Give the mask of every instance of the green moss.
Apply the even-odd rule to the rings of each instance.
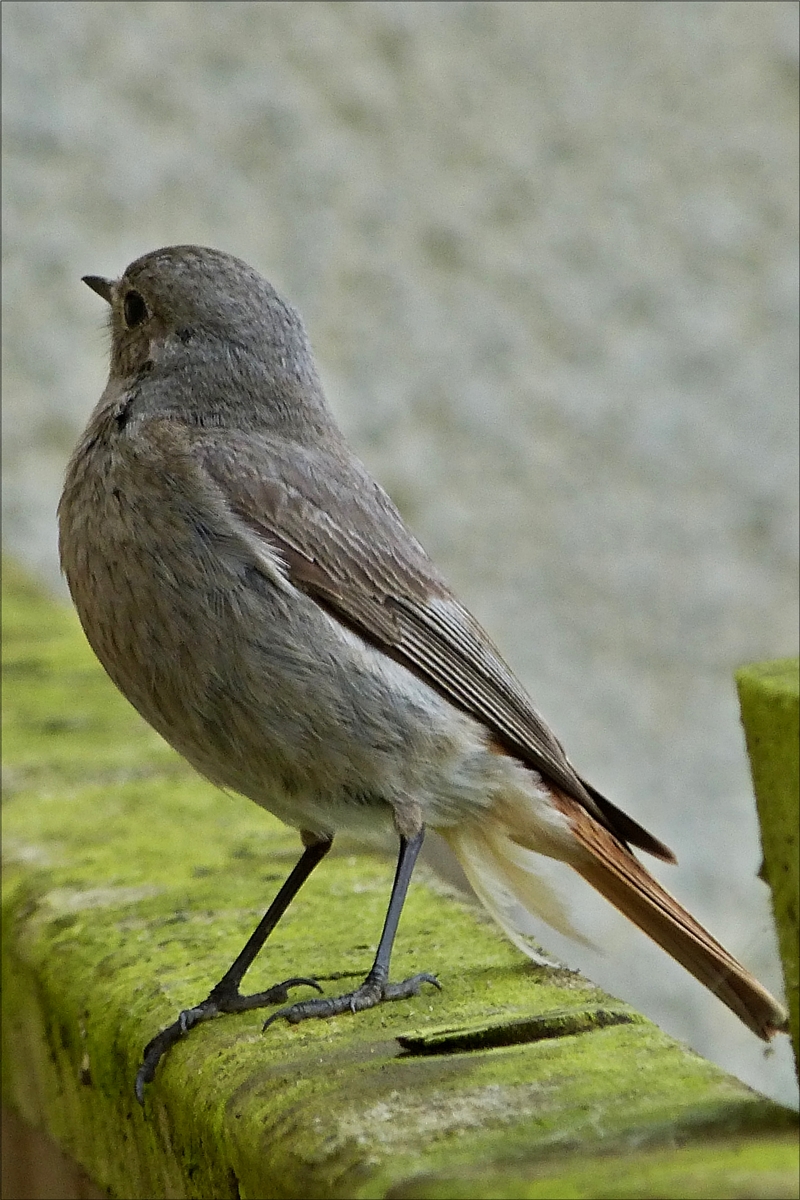
[[[741,710],[759,815],[764,859],[764,874],[770,886],[782,960],[796,1063],[800,1066],[800,999],[798,992],[800,977],[800,930],[798,920],[800,902],[800,659],[785,659],[750,665],[739,670],[736,676]]]
[[[487,1200],[591,1200],[657,1198],[664,1200],[709,1200],[716,1198],[740,1198],[744,1200],[794,1200],[798,1193],[797,1168],[793,1136],[776,1137],[757,1137],[652,1151],[588,1158],[572,1169],[546,1170],[534,1159],[527,1166],[475,1172],[467,1178],[421,1178],[393,1194],[394,1200],[460,1200],[464,1197],[482,1196]]]
[[[795,1116],[755,1095],[573,972],[533,966],[470,908],[419,876],[410,890],[393,966],[396,977],[423,969],[437,972],[444,988],[357,1015],[291,1027],[279,1022],[262,1035],[263,1013],[231,1015],[198,1028],[164,1060],[140,1110],[131,1089],[142,1046],[181,1009],[202,999],[233,958],[301,851],[296,835],[249,802],[221,794],[198,778],[144,726],[98,668],[70,611],[57,607],[9,570],[4,615],[8,673],[4,698],[5,758],[12,783],[4,809],[3,1096],[31,1123],[43,1127],[113,1196],[367,1197],[412,1195],[573,1194],[482,1190],[481,1178],[531,1180],[531,1163],[551,1180],[605,1170],[592,1156],[705,1145],[712,1133],[722,1148],[766,1131],[785,1158],[778,1130],[793,1129]],[[246,980],[255,990],[293,974],[315,974],[330,993],[361,977],[371,962],[391,884],[392,864],[338,842],[275,932]],[[411,1191],[413,1180],[431,1180],[431,1191]],[[766,1158],[755,1174],[771,1179]]]

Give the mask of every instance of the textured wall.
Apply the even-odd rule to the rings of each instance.
[[[117,274],[137,254],[170,242],[200,241],[242,255],[269,276],[304,311],[333,405],[355,444],[451,580],[500,644],[583,771],[675,848],[682,867],[660,875],[771,987],[781,987],[765,887],[758,881],[757,829],[731,670],[742,661],[796,652],[797,334],[797,7],[791,3],[208,3],[16,3],[3,3],[4,239],[4,529],[6,546],[56,582],[54,511],[65,459],[104,382],[106,345],[100,301],[77,282],[83,272]],[[604,956],[544,941],[704,1052],[777,1096],[793,1095],[788,1046],[770,1057],[726,1012],[624,922],[587,900],[585,917]]]

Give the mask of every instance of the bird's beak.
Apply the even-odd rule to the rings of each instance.
[[[82,281],[111,305],[112,302],[114,281],[101,276],[89,275],[82,277]]]

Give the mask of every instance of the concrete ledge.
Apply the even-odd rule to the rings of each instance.
[[[401,1197],[797,1196],[797,1118],[673,1041],[639,1015],[572,972],[533,966],[472,910],[423,875],[412,885],[398,940],[394,971],[436,970],[445,989],[352,1017],[261,1031],[261,1013],[233,1015],[198,1028],[168,1055],[140,1110],[131,1087],[143,1044],[180,1009],[202,998],[234,956],[298,854],[297,837],[247,801],[223,796],[195,777],[117,695],[88,650],[72,613],[55,605],[9,567],[5,575],[4,625],[6,638],[3,977],[3,1096],[27,1122],[46,1131],[101,1187],[117,1197]],[[368,968],[390,887],[391,864],[336,846],[276,931],[248,979],[257,988],[298,972],[316,975],[331,991]]]
[[[798,918],[800,902],[800,661],[796,658],[770,661],[741,668],[736,675],[741,710],[759,816],[764,857],[763,874],[770,887],[783,967],[795,1061],[800,1067],[800,1009],[798,996],[800,941]]]

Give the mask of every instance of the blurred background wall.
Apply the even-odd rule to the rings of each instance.
[[[456,588],[502,648],[584,773],[677,851],[681,866],[658,874],[772,989],[782,989],[766,887],[760,882],[757,826],[731,671],[741,662],[797,652],[797,5],[781,3],[40,3],[5,0],[3,22],[4,355],[3,526],[6,547],[59,589],[54,515],[66,458],[105,382],[107,341],[101,302],[78,282],[83,272],[118,275],[133,257],[164,244],[195,241],[229,250],[261,269],[304,313],[334,409],[354,444]],[[543,943],[708,1055],[770,1094],[791,1102],[795,1095],[788,1041],[766,1058],[762,1046],[706,992],[613,912],[574,890],[599,953],[568,945],[543,929]]]

